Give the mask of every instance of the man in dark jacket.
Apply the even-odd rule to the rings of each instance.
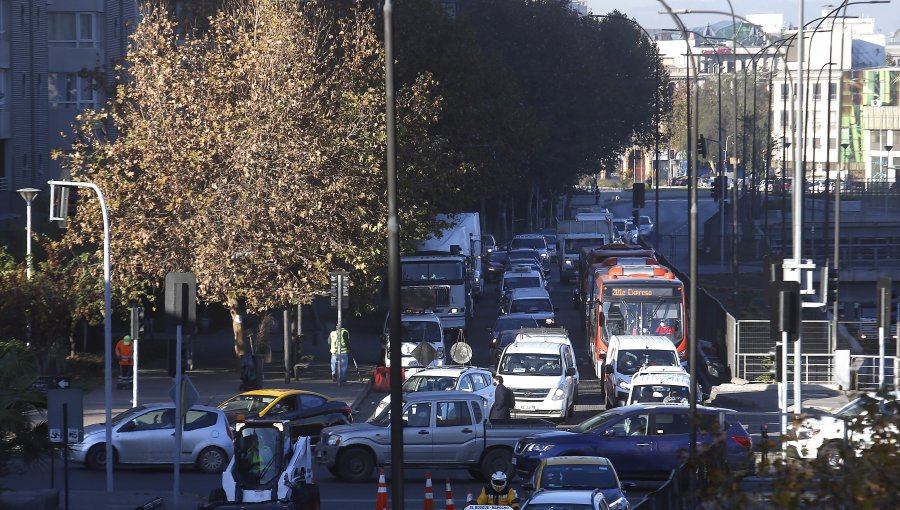
[[[510,419],[510,413],[515,405],[515,398],[513,392],[503,384],[503,377],[497,374],[494,378],[494,384],[496,385],[495,394],[495,399],[489,415],[491,420],[498,419]]]

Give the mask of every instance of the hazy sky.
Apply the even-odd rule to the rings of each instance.
[[[659,28],[674,28],[675,24],[669,15],[658,14],[663,8],[659,0],[585,0],[588,7],[594,14],[602,14],[618,9],[648,29]],[[888,43],[894,32],[900,28],[900,0],[893,0],[891,4],[867,4],[851,5],[847,7],[847,15],[874,18],[876,22],[876,28],[887,36]],[[796,26],[800,0],[731,0],[737,15],[772,13],[784,13],[785,22]],[[666,0],[673,10],[684,9],[729,11],[728,0]],[[822,15],[822,7],[826,5],[839,6],[842,0],[827,1],[807,0],[804,3],[804,20],[807,22]],[[721,16],[696,14],[680,15],[688,27],[697,26],[728,19]]]

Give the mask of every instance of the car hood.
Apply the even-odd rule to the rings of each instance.
[[[84,427],[84,437],[86,438],[91,435],[105,433],[106,428],[105,423],[100,423],[98,424],[92,424]]]
[[[385,436],[389,442],[390,436],[390,427],[384,427],[373,424],[369,422],[363,422],[346,425],[339,425],[324,428],[321,433],[323,437],[326,435],[339,435],[348,437],[362,435],[372,437],[379,433]]]
[[[582,443],[585,439],[585,434],[566,431],[558,431],[554,432],[550,432],[523,437],[520,441],[521,444],[531,443],[536,444],[565,444]]]
[[[560,383],[561,374],[550,376],[536,376],[533,374],[511,374],[503,373],[504,381],[504,385],[512,389],[555,389]]]

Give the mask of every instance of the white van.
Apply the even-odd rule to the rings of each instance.
[[[656,335],[613,335],[610,339],[608,350],[602,368],[602,380],[608,406],[613,407],[624,405],[628,399],[632,383],[632,378],[642,367],[681,367],[676,347],[668,337]]]
[[[682,367],[654,366],[649,366],[640,369],[632,378],[631,388],[626,405],[642,403],[659,403],[688,404],[690,397],[690,376]]]
[[[503,377],[504,383],[515,395],[515,406],[511,413],[514,418],[530,417],[566,419],[573,409],[578,392],[577,387],[579,378],[575,362],[573,350],[570,343],[558,341],[546,342],[535,339],[513,342],[504,349],[497,367],[497,373]]]

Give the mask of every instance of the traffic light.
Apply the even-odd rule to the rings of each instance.
[[[768,371],[776,381],[782,381],[783,377],[783,344],[780,342],[776,342],[773,348],[769,352],[770,359],[773,361]]]
[[[829,269],[828,284],[828,301],[835,304],[838,300],[839,292],[838,293],[839,279],[839,271],[837,268]]]
[[[637,209],[633,209],[632,214],[633,223],[635,227],[639,227],[640,224],[639,219],[639,215],[640,211]]]
[[[705,137],[701,134],[698,138],[697,143],[697,150],[699,158],[706,158],[707,154],[707,146]]]
[[[712,189],[710,193],[712,198],[717,202],[719,201],[721,193],[720,192],[720,181],[717,176],[712,183]]]
[[[132,304],[130,318],[130,335],[135,341],[143,337],[144,329],[144,307]]]
[[[776,341],[781,341],[783,331],[787,333],[789,341],[795,341],[799,337],[801,328],[800,313],[801,305],[799,283],[795,281],[782,281],[773,283],[767,296],[770,308],[770,327],[771,337]]]
[[[633,183],[633,208],[637,209],[640,208],[645,207],[645,183],[640,182],[638,183]]]

